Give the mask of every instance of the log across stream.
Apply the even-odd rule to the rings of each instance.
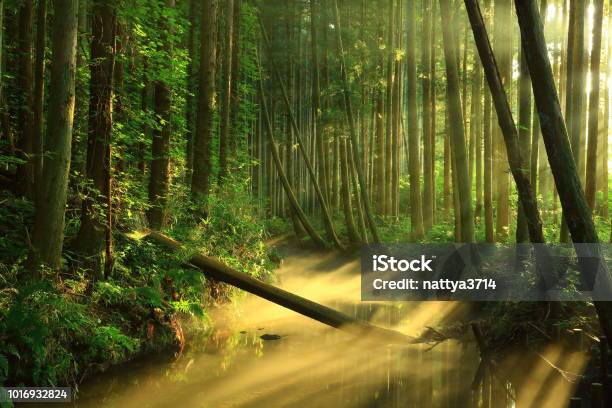
[[[272,298],[292,294],[286,308],[257,294],[248,294],[234,304],[224,304],[207,311],[213,327],[205,336],[190,338],[184,352],[179,357],[166,353],[140,359],[96,375],[81,385],[76,407],[120,406],[125,408],[202,407],[407,407],[470,407],[473,380],[481,359],[470,329],[463,338],[442,342],[432,349],[430,344],[414,344],[428,326],[439,328],[450,322],[465,318],[464,305],[456,302],[360,302],[359,259],[338,253],[313,251],[290,245],[276,248],[283,260],[278,270]],[[528,384],[515,404],[495,380],[487,383],[480,397],[487,396],[495,407],[525,406],[560,407],[567,402],[574,388],[542,360],[535,362],[523,353],[499,362],[499,371]],[[571,372],[580,372],[585,362],[582,356],[553,347],[542,352],[547,360]],[[182,246],[166,237],[155,234],[148,238],[175,250]],[[365,332],[402,334],[401,341],[387,341],[376,334],[372,337]],[[224,270],[205,256],[201,265],[211,270]],[[340,330],[348,324],[355,324],[360,330]],[[303,308],[311,315],[296,313],[293,308]],[[533,381],[535,373],[541,378],[548,378],[546,382]],[[322,316],[309,311],[313,303]]]
[[[361,336],[367,336],[385,343],[406,344],[414,340],[399,332],[375,326],[366,321],[353,318],[336,310],[309,300],[249,276],[233,269],[214,258],[198,253],[194,253],[189,257],[188,262],[201,270],[206,275],[258,296],[325,324]],[[155,231],[149,231],[145,237],[174,251],[184,250],[183,244],[165,235]]]

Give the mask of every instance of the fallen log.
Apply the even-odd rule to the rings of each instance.
[[[322,323],[355,335],[364,336],[390,344],[398,344],[405,345],[415,342],[412,338],[399,332],[374,325],[366,321],[353,318],[336,310],[309,300],[259,280],[238,271],[226,265],[214,258],[198,253],[194,253],[188,258],[188,263],[200,269],[205,275],[226,283],[265,299]],[[175,251],[184,251],[185,247],[179,242],[167,236],[155,231],[148,231],[145,236],[151,241]]]

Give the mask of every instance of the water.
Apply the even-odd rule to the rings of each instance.
[[[512,407],[513,386],[488,375],[476,394],[472,393],[472,383],[480,361],[469,331],[459,335],[459,339],[435,344],[390,346],[368,342],[306,318],[264,300],[248,295],[239,306],[228,305],[214,312],[215,330],[202,347],[192,347],[177,358],[168,355],[141,359],[96,375],[81,386],[79,399],[72,406],[84,408],[95,407],[150,408],[175,407],[403,407],[466,407],[475,406]],[[471,311],[465,304],[445,302],[364,303],[359,300],[359,266],[357,260],[336,255],[300,251],[287,254],[278,274],[278,286],[360,318],[416,336],[426,327],[469,318]],[[552,379],[552,385],[558,393],[554,401],[539,397],[541,392],[531,392],[530,402],[521,406],[559,406],[560,399],[565,402],[572,388]],[[545,364],[535,367],[546,379],[553,370]],[[565,359],[565,353],[555,351],[555,363]],[[517,359],[509,359],[516,366]]]

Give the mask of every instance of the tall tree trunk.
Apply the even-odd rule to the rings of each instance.
[[[33,112],[33,139],[34,173],[37,193],[41,188],[41,183],[43,167],[44,139],[43,141],[44,129],[44,95],[45,61],[47,6],[46,0],[38,0],[36,22],[36,35],[35,54],[34,77]]]
[[[595,202],[597,186],[597,155],[599,131],[600,88],[601,45],[602,41],[603,5],[603,0],[594,0],[594,15],[593,38],[591,61],[591,90],[589,104],[588,131],[588,144],[587,161],[586,184],[585,192],[588,205],[593,210],[595,207]],[[607,117],[603,120],[610,120]],[[605,200],[609,199],[606,195]],[[609,135],[603,135],[605,138]]]
[[[318,12],[316,0],[310,0],[311,46],[312,80],[311,99],[312,105],[311,134],[314,138],[318,166],[319,181],[325,201],[329,205],[329,193],[327,167],[325,164],[325,145],[323,139],[323,125],[321,119],[321,115],[322,111],[320,97],[320,69],[318,59],[317,22]]]
[[[483,120],[482,113],[482,68],[475,63],[473,78],[471,107],[472,105],[472,115],[470,128],[473,129],[472,134],[474,142],[475,177],[476,191],[476,195],[475,218],[479,219],[482,215],[483,202],[482,165],[482,142],[483,128],[482,124]]]
[[[347,138],[342,138],[340,142],[340,151],[341,183],[342,181],[341,190],[344,218],[347,229],[347,234],[351,243],[356,244],[360,243],[361,239],[356,226],[353,214],[353,208],[351,200],[350,188],[349,167],[347,149]]]
[[[385,111],[385,159],[384,163],[386,176],[384,180],[385,184],[384,215],[390,215],[392,208],[391,202],[392,200],[392,157],[393,153],[392,146],[392,125],[393,121],[392,106],[394,83],[393,69],[395,57],[394,40],[394,24],[395,16],[393,4],[393,0],[387,0],[388,26],[386,49],[387,56],[386,69],[386,84],[385,103],[384,107]]]
[[[233,75],[232,70],[233,65],[232,61],[233,55],[233,24],[234,0],[225,0],[225,22],[226,30],[223,61],[223,92],[222,97],[221,120],[219,139],[219,166],[218,181],[219,187],[222,187],[224,180],[227,176],[228,170],[228,149],[230,134],[231,96]]]
[[[291,104],[289,100],[284,82],[280,74],[278,67],[273,59],[270,47],[270,42],[261,17],[259,22],[264,42],[270,56],[270,61],[272,65],[274,75],[281,88],[283,101],[291,122],[299,149],[303,159],[315,193],[316,199],[320,206],[323,214],[323,219],[327,234],[338,248],[343,248],[335,232],[333,224],[329,210],[316,177],[315,171],[303,141]]]
[[[297,199],[285,174],[278,151],[278,146],[274,136],[274,132],[271,121],[264,92],[262,74],[259,66],[259,78],[258,82],[259,86],[260,99],[265,126],[269,140],[270,151],[273,157],[273,161],[279,176],[281,183],[294,212],[302,225],[315,244],[321,247],[327,247],[326,243],[316,231],[308,220]]]
[[[522,1],[516,0],[515,5],[522,37],[523,45],[533,84],[539,84],[533,87],[535,100],[540,118],[541,129],[549,161],[562,206],[566,221],[574,243],[598,243],[598,236],[581,185],[576,165],[574,161],[555,85],[540,17],[534,1]],[[606,266],[602,261],[598,245],[575,245],[581,269],[581,280],[593,289],[595,299],[599,295],[612,293],[612,280]],[[608,302],[594,301],[595,307],[604,333],[608,340],[608,345],[612,344],[612,304]],[[599,261],[595,269],[593,263],[594,259]]]
[[[116,23],[115,4],[109,0],[95,0],[92,7],[92,29],[91,48],[89,122],[86,174],[91,186],[88,197],[83,200],[80,229],[78,234],[77,241],[80,250],[86,258],[85,265],[91,271],[93,279],[100,279],[111,274],[114,262],[112,243],[111,162],[112,107],[116,41]]]
[[[461,242],[470,243],[474,241],[474,232],[473,213],[471,203],[471,194],[469,185],[465,135],[463,126],[455,126],[451,133],[454,159],[456,164],[457,174],[457,182],[456,186],[460,204],[461,236]],[[449,119],[450,123],[463,123],[457,60],[454,44],[456,43],[452,27],[449,0],[439,0],[442,25],[447,80]]]
[[[416,7],[415,2],[408,1],[407,19],[408,39],[406,51],[407,53],[407,89],[408,123],[408,139],[410,191],[411,229],[412,239],[419,240],[424,236],[422,207],[420,185],[420,147],[418,131],[417,104],[417,78],[415,53],[416,35]],[[429,156],[432,154],[428,151],[423,153]],[[423,123],[423,127],[427,126]]]
[[[566,116],[568,120],[567,128],[569,133],[573,155],[581,181],[583,177],[580,172],[582,151],[581,140],[581,133],[583,130],[583,123],[581,119],[581,112],[583,108],[584,90],[583,59],[584,61],[584,31],[583,26],[585,19],[585,6],[583,1],[579,0],[570,0],[570,27],[568,37],[568,44],[567,95]],[[563,218],[560,238],[561,242],[567,242],[569,237],[569,230],[564,218]]]
[[[193,169],[193,131],[194,107],[194,72],[196,55],[195,32],[197,25],[197,16],[196,12],[197,8],[197,0],[189,0],[189,30],[187,42],[187,49],[189,58],[187,67],[186,80],[187,78],[185,104],[185,129],[186,147],[185,154],[186,182],[190,185]]]
[[[229,149],[228,156],[230,160],[235,160],[238,146],[242,132],[242,127],[239,120],[240,108],[241,103],[240,98],[240,91],[239,87],[240,81],[240,53],[241,19],[242,13],[241,8],[242,0],[233,0],[233,27],[232,50],[232,62],[231,71],[232,75],[230,93],[231,97],[230,102],[230,114]],[[287,169],[291,172],[290,165]]]
[[[530,163],[526,160],[531,157],[531,115],[532,111],[531,100],[531,83],[527,64],[523,52],[520,52],[520,67],[519,90],[519,112],[518,135],[518,141],[521,157],[523,160],[524,169],[523,173],[529,177]],[[519,198],[517,206],[516,243],[522,243],[527,242],[529,237],[527,222],[521,201]]]
[[[200,58],[198,105],[193,146],[194,157],[191,190],[192,198],[196,204],[203,205],[205,215],[210,185],[212,166],[212,153],[213,119],[216,102],[216,92],[215,88],[216,68],[217,12],[217,0],[203,0],[201,5]]]
[[[150,207],[147,213],[149,223],[152,228],[158,230],[164,226],[165,212],[170,181],[169,167],[170,163],[170,142],[172,129],[171,110],[172,104],[170,87],[166,81],[160,79],[155,82],[154,107],[155,116],[159,121],[152,134],[151,171],[148,189],[148,195]],[[172,61],[172,39],[173,27],[170,26],[168,21],[161,20],[160,31],[167,34],[168,38],[164,41],[162,50],[163,60],[160,65],[160,69],[170,69],[168,62]],[[175,8],[175,0],[165,0],[165,7],[169,10]]]
[[[530,156],[523,154],[521,143],[529,144],[529,139],[522,142],[516,128],[507,96],[500,73],[497,67],[480,8],[476,0],[464,0],[472,28],[474,37],[493,99],[500,127],[504,138],[510,169],[514,178],[519,194],[521,209],[523,211],[530,241],[534,243],[544,243],[544,238],[541,221],[537,206],[537,202],[531,186],[525,158]],[[530,111],[531,106],[524,107]]]
[[[511,19],[511,0],[495,0],[494,23],[495,30],[494,35],[495,42],[494,47],[502,80],[502,85],[510,91],[512,78],[512,30],[510,29]],[[493,152],[495,155],[494,171],[496,172],[496,191],[497,205],[496,234],[499,240],[505,239],[509,232],[509,178],[507,172],[507,159],[500,127],[493,125]]]
[[[348,76],[346,70],[346,64],[344,56],[344,48],[342,42],[340,19],[338,11],[337,0],[333,0],[333,7],[337,48],[340,55],[341,73],[345,107],[349,128],[349,133],[351,140],[351,144],[353,152],[353,157],[357,170],[360,191],[366,217],[368,224],[374,243],[379,243],[380,240],[372,211],[364,177],[362,164],[359,156],[357,136],[351,100],[349,90]]]
[[[54,0],[54,12],[63,18],[56,18],[53,25],[52,48],[53,57],[51,67],[48,136],[45,150],[50,153],[45,158],[45,170],[42,176],[39,198],[37,201],[36,214],[32,238],[32,248],[29,261],[36,271],[41,264],[57,271],[61,266],[61,257],[64,234],[64,222],[71,154],[71,145],[74,113],[76,60],[78,0]]]
[[[20,184],[20,192],[30,198],[34,199],[34,181],[35,183],[34,152],[33,105],[33,69],[32,46],[33,18],[33,0],[24,0],[19,9],[19,17],[18,62],[19,68],[17,73],[18,77],[18,85],[20,93],[19,110],[19,148],[22,158],[25,162],[18,167],[18,178],[22,181]]]

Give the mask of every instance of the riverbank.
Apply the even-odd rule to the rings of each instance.
[[[33,215],[31,202],[3,193],[1,198],[0,222],[4,233],[0,241],[0,377],[0,385],[26,385],[31,386],[68,385],[76,388],[89,376],[134,359],[161,353],[173,356],[185,347],[186,341],[207,336],[211,328],[210,310],[216,304],[231,302],[239,293],[229,287],[208,281],[200,271],[184,267],[181,255],[169,255],[152,243],[126,232],[116,231],[115,236],[116,261],[112,274],[104,281],[94,281],[68,246],[64,252],[63,267],[59,274],[49,272],[44,279],[33,281],[25,265],[28,251],[28,233],[22,226],[31,224]],[[211,208],[216,221],[203,224],[195,222],[193,228],[177,226],[167,231],[188,244],[190,248],[197,248],[221,259],[239,270],[261,278],[269,277],[278,261],[264,242],[269,238],[264,227],[253,221],[245,208],[242,212],[233,212],[231,217],[215,213],[230,211],[224,206]],[[124,220],[122,227],[137,227],[137,223]],[[75,226],[67,231],[69,244]]]

